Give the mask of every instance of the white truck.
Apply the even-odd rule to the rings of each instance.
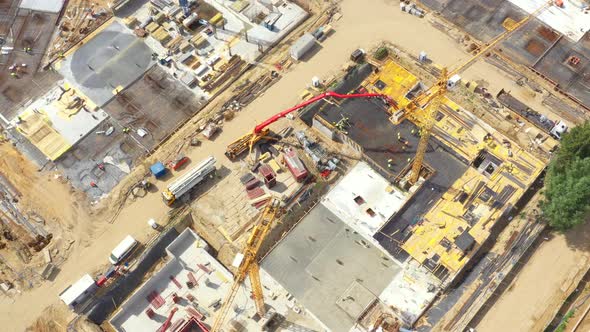
[[[206,176],[213,172],[216,168],[215,164],[216,160],[213,156],[209,156],[209,157],[193,168],[188,171],[175,181],[170,184],[162,193],[163,199],[169,206],[173,204],[175,200],[179,198],[188,192],[196,185],[203,181]]]

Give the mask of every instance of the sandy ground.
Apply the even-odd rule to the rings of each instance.
[[[440,31],[433,28],[425,20],[400,12],[398,1],[369,0],[365,1],[347,0],[342,3],[343,18],[334,25],[335,33],[322,44],[322,49],[308,61],[298,64],[262,96],[238,114],[238,118],[226,124],[221,135],[212,142],[204,142],[201,147],[187,151],[187,155],[193,160],[197,161],[211,154],[224,164],[229,163],[223,155],[226,145],[239,136],[248,131],[258,122],[281,110],[298,102],[298,95],[310,82],[313,76],[326,76],[337,71],[348,58],[350,52],[359,47],[368,49],[381,40],[389,40],[416,54],[424,49],[434,61],[446,65],[454,64],[468,56],[456,47],[455,42]],[[81,240],[53,282],[46,283],[13,299],[0,298],[0,326],[7,331],[21,331],[28,325],[48,306],[59,302],[58,293],[85,273],[95,271],[97,266],[106,263],[108,253],[125,235],[132,234],[140,240],[145,240],[151,232],[146,223],[149,218],[164,219],[168,209],[161,201],[159,191],[164,188],[165,183],[155,183],[159,190],[127,205],[112,224],[108,224],[95,215],[91,220],[93,224],[77,217],[71,193],[61,191],[48,182],[46,190],[51,190],[51,194],[39,199],[52,199],[56,210],[71,216],[71,224],[77,234],[81,234]],[[471,80],[487,79],[493,82],[489,89],[494,92],[503,87],[515,92],[523,89],[489,65],[481,62],[475,65],[464,75]],[[556,265],[564,265],[562,270],[574,268],[578,256],[562,249],[560,257],[555,257]],[[546,249],[543,255],[556,255],[560,250]],[[559,286],[559,281],[546,286]],[[546,245],[557,245],[550,242]],[[169,148],[175,144],[170,142]]]
[[[567,325],[566,331],[573,332],[579,332],[590,331],[590,314],[586,311],[590,305],[586,305],[578,309],[578,311],[569,321]],[[582,319],[580,322],[580,317]],[[581,316],[585,314],[585,316]]]
[[[565,299],[577,285],[579,278],[584,275],[588,268],[590,243],[590,224],[586,224],[580,228],[565,234],[559,234],[541,245],[526,264],[512,283],[476,328],[478,332],[509,331],[542,331],[545,325],[549,323]]]

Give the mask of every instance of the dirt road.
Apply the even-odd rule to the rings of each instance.
[[[559,234],[541,245],[526,264],[504,294],[496,302],[476,328],[477,332],[510,331],[542,331],[551,320],[565,299],[577,285],[580,279],[586,272],[589,264],[590,234],[590,223],[564,235]],[[572,243],[582,244],[572,249]]]
[[[468,56],[462,51],[457,49],[455,42],[440,31],[433,28],[425,20],[403,13],[399,9],[399,1],[368,0],[364,1],[346,0],[342,3],[343,18],[333,25],[336,32],[322,44],[322,49],[308,61],[298,64],[262,96],[238,114],[236,119],[224,125],[222,134],[213,142],[204,142],[203,146],[188,151],[187,155],[193,160],[197,161],[211,154],[224,164],[229,163],[223,154],[227,144],[252,128],[255,124],[282,109],[295,104],[301,91],[310,83],[313,76],[325,76],[339,69],[348,58],[350,52],[358,47],[369,48],[381,40],[389,40],[416,54],[424,49],[435,62],[445,65],[451,65]],[[140,240],[145,239],[151,231],[145,222],[150,218],[163,219],[168,210],[156,192],[126,206],[122,211],[113,224],[107,224],[102,220],[93,219],[95,226],[92,233],[85,237],[87,245],[78,247],[61,269],[55,280],[25,293],[11,301],[0,297],[0,326],[7,331],[21,331],[27,326],[49,305],[59,302],[57,295],[66,287],[85,273],[91,272],[106,262],[109,251],[127,234],[132,234]],[[493,93],[501,88],[508,88],[514,91],[520,91],[520,87],[501,74],[493,66],[483,63],[478,63],[464,75],[471,80],[494,80],[490,89]],[[55,198],[64,200],[58,205],[65,212],[70,208],[66,205],[72,202],[71,196],[65,195]],[[160,190],[164,187],[164,183],[158,181],[157,186]],[[171,147],[173,143],[165,145]]]

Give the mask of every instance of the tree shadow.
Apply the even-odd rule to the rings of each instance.
[[[590,252],[590,217],[587,217],[585,223],[578,225],[571,229],[563,232],[562,233],[565,237],[568,247],[573,249],[585,251]],[[558,230],[554,232],[559,232]]]

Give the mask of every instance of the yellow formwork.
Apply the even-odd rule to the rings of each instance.
[[[484,242],[496,220],[504,213],[506,206],[514,205],[541,172],[546,164],[518,146],[471,113],[453,101],[445,97],[437,115],[433,133],[441,142],[471,162],[484,150],[501,161],[501,165],[490,175],[480,173],[475,167],[470,167],[429,211],[424,211],[422,221],[413,227],[413,233],[401,247],[421,263],[438,255],[438,263],[453,272],[459,271],[469,259],[470,252],[466,254],[453,244],[456,238],[466,230],[474,238],[476,245]],[[391,60],[382,66],[378,72],[369,76],[364,85],[370,91],[387,95],[399,104],[404,104],[407,100],[404,95],[419,82],[418,78],[398,64]],[[479,193],[473,193],[479,181],[498,194],[507,186],[513,187],[515,191],[508,201],[501,208],[492,208],[491,202],[485,202],[479,198]],[[456,196],[462,192],[473,197],[470,213],[477,215],[477,221],[472,226],[464,217],[467,207],[457,200]],[[419,122],[423,112],[420,108],[411,118]]]
[[[47,157],[51,160],[55,160],[69,150],[72,146],[59,132],[52,127],[52,123],[45,108],[34,109],[30,108],[19,115],[21,121],[17,127],[20,132]],[[73,89],[69,83],[64,82],[62,87],[65,92],[61,94],[60,98],[52,101],[47,107],[57,111],[57,115],[64,121],[74,121],[72,117],[79,113],[83,105],[88,110],[93,111],[98,108],[87,96],[80,91]]]
[[[377,93],[385,94],[391,97],[397,104],[402,104],[408,100],[405,97],[406,93],[411,89],[419,82],[418,78],[396,63],[392,61],[388,61],[380,68],[379,72],[371,74],[365,82],[369,83],[365,85],[368,90]],[[379,90],[379,84],[384,84],[383,88]]]
[[[21,121],[16,128],[34,145],[51,160],[54,161],[71,148],[71,145],[52,127],[48,118],[42,111],[27,110],[19,115]]]

